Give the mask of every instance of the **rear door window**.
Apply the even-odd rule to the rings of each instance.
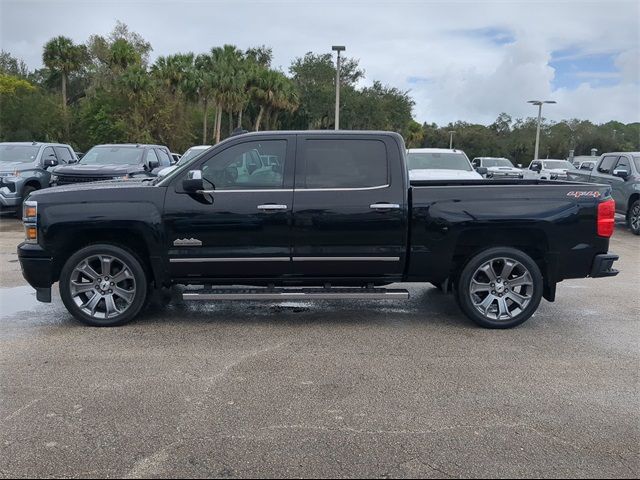
[[[386,147],[382,141],[376,140],[352,139],[339,140],[333,139],[307,139],[302,149],[302,156],[305,170],[304,187],[314,189],[349,188],[362,188],[384,186],[388,185],[388,167]]]

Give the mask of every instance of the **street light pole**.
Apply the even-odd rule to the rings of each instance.
[[[449,131],[450,136],[450,140],[449,149],[452,149],[453,141],[453,136],[455,132],[456,131]]]
[[[337,52],[337,57],[336,80],[336,87],[335,110],[335,130],[339,130],[339,115],[340,93],[340,52],[346,50],[345,46],[332,46],[332,50]]]
[[[547,100],[543,101],[537,100],[532,100],[527,102],[534,105],[537,105],[539,108],[537,122],[536,142],[535,145],[534,160],[538,160],[539,152],[539,145],[540,135],[541,121],[542,105],[546,103],[553,104],[558,103],[555,101],[551,101]]]

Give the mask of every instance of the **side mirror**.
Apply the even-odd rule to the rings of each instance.
[[[151,172],[152,171],[160,166],[158,160],[149,160],[148,163],[148,168]]]
[[[58,163],[57,159],[53,158],[46,158],[44,161],[44,168],[54,167],[58,165]]]
[[[202,178],[202,170],[192,170],[187,173],[187,177],[182,180],[182,186],[183,190],[187,193],[196,193],[199,191],[204,190],[204,186]]]
[[[625,179],[627,178],[629,174],[628,170],[624,169],[616,169],[613,171],[613,175],[621,178]]]
[[[476,170],[480,175],[486,175],[488,171],[487,167],[477,167]]]

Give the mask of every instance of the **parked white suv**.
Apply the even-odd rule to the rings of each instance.
[[[481,173],[475,171],[466,155],[462,150],[454,149],[424,148],[410,149],[407,152],[407,163],[410,180],[465,180],[469,179],[480,180],[483,178]],[[486,173],[486,169],[482,170]]]

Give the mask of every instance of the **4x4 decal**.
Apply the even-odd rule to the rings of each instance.
[[[586,197],[590,197],[597,198],[601,197],[601,193],[598,191],[571,191],[567,193],[567,196],[572,196],[576,198]]]

